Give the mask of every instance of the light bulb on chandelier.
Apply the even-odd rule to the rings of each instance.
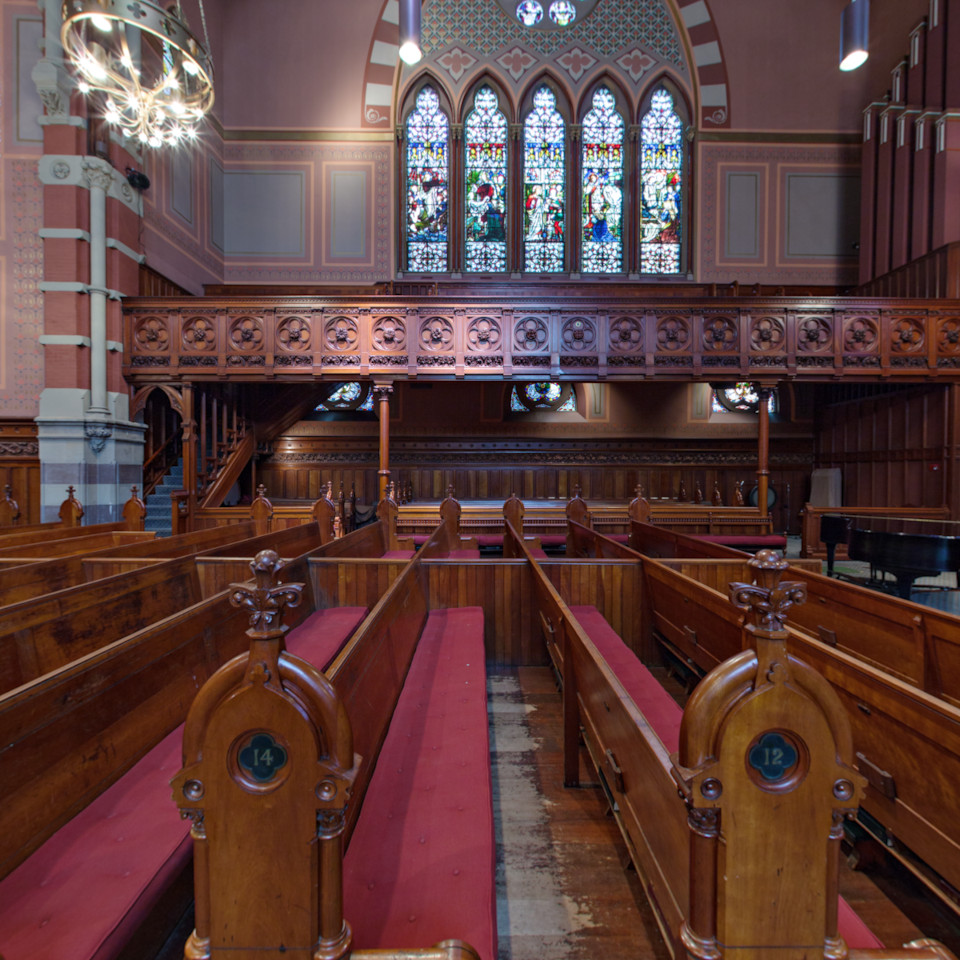
[[[152,147],[181,144],[196,138],[199,125],[214,103],[213,70],[202,0],[198,0],[206,45],[201,45],[187,27],[178,1],[167,11],[147,0],[64,0],[61,42],[77,77],[77,88],[85,95],[95,97],[106,121],[140,144]]]

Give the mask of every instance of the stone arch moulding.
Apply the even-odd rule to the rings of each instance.
[[[728,128],[730,124],[729,84],[722,45],[710,8],[709,0],[663,0],[675,20],[680,34],[685,35],[689,66],[695,75],[694,87],[698,108],[697,125],[706,128]],[[369,43],[363,83],[364,87],[361,126],[367,129],[390,130],[395,121],[396,86],[399,77],[397,52],[398,44],[398,26],[395,19],[395,0],[384,0]],[[618,67],[632,77],[633,64],[617,60]],[[509,89],[509,85],[503,77],[503,89]],[[629,56],[619,59],[629,61]],[[643,89],[649,85],[644,80]]]
[[[726,66],[718,32],[712,17],[708,0],[673,0],[679,16],[678,22],[687,36],[691,57],[691,65],[695,67],[696,77],[696,91],[699,108],[699,126],[706,128],[729,128],[730,121],[729,89]]]

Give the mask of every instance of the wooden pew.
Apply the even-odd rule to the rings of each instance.
[[[680,709],[592,607],[570,608],[534,564],[541,618],[549,624],[548,641],[561,646],[564,706],[564,779],[569,786],[579,782],[579,737],[583,736],[671,953],[682,958],[769,957],[772,951],[788,956],[820,955],[835,956],[911,956],[914,950],[879,952],[880,943],[837,897],[838,822],[855,807],[863,781],[853,768],[850,730],[836,694],[810,667],[786,655],[786,632],[780,629],[781,612],[788,602],[796,602],[803,586],[788,584],[778,594],[775,580],[786,566],[768,562],[757,586],[739,585],[741,607],[755,597],[761,616],[774,612],[768,621],[753,618],[748,647],[715,670],[692,697],[681,721]],[[763,749],[779,750],[784,740],[795,759],[764,770]],[[914,955],[950,956],[944,947],[924,942]]]
[[[44,595],[0,608],[0,691],[7,691],[36,679],[131,633],[146,624],[158,621],[201,600],[199,581],[193,559],[187,557]]]
[[[190,860],[189,831],[170,802],[168,782],[181,764],[180,728],[197,689],[217,668],[244,649],[245,612],[231,605],[226,591],[161,620],[0,697],[0,789],[5,801],[0,814],[0,935],[6,960],[36,960],[66,956],[81,958],[154,955],[160,945],[150,940],[149,914],[155,909],[164,921],[170,912],[165,902]],[[291,651],[318,658],[321,666],[332,659],[364,614],[364,610],[315,610],[308,582],[303,604],[288,618],[295,627],[287,637]],[[306,579],[306,562],[293,561],[289,575]]]
[[[255,945],[295,944],[305,956],[345,957],[349,950],[405,945],[422,948],[467,931],[484,960],[496,957],[492,818],[482,632],[477,611],[429,609],[420,568],[428,555],[456,533],[448,519],[410,563],[330,667],[325,678],[282,651],[282,630],[270,619],[250,631],[251,655],[235,659],[204,686],[188,718],[184,742],[184,768],[174,781],[176,802],[195,820],[196,888],[202,891],[187,954]],[[246,590],[242,601],[258,610],[279,609],[291,586],[269,587],[264,579],[257,594]],[[478,956],[468,946],[448,947],[429,956]],[[257,779],[258,789],[238,791],[229,786],[238,776]],[[285,909],[264,911],[258,907],[281,891]],[[279,766],[263,731],[290,756]],[[259,770],[250,767],[265,749],[272,753]],[[341,837],[351,837],[346,859],[341,858]],[[237,758],[226,771],[220,758],[225,752]],[[318,852],[312,839],[320,822]]]
[[[13,526],[20,519],[20,510],[17,501],[12,498],[12,487],[9,483],[4,486],[4,496],[0,502],[0,528]]]
[[[932,870],[955,887],[960,887],[960,831],[955,784],[960,781],[960,707],[944,698],[938,698],[906,682],[867,659],[846,652],[857,645],[855,620],[846,637],[838,633],[835,646],[791,625],[787,616],[790,653],[804,658],[832,683],[846,710],[852,728],[858,767],[869,781],[862,803],[861,821],[913,870],[923,876]],[[744,617],[724,602],[723,592],[686,576],[676,568],[681,562],[647,560],[644,565],[644,580],[656,630],[690,667],[704,673],[744,647]],[[821,579],[798,570],[795,577],[807,589]],[[821,603],[810,603],[818,616]],[[873,662],[882,656],[874,650]]]

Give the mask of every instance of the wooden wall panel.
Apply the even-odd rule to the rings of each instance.
[[[317,557],[309,559],[309,569],[318,608],[341,606],[363,606],[371,610],[408,563],[403,560],[336,558]]]
[[[483,560],[472,562],[440,560],[423,562],[427,577],[428,607],[432,609],[466,606],[480,606],[483,610],[486,654],[488,665],[495,666],[541,665],[548,662],[546,650],[540,634],[533,605],[531,579],[526,560]]]
[[[0,420],[0,497],[6,484],[11,484],[13,499],[17,501],[20,511],[19,525],[41,523],[40,481],[41,477],[36,425],[33,420]]]
[[[823,410],[818,438],[817,466],[841,468],[843,478],[843,506],[905,506],[932,507],[950,503],[950,492],[947,487],[949,449],[948,386],[935,385],[881,397],[840,403]]]

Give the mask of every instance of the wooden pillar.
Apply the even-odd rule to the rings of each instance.
[[[960,479],[960,385],[950,383],[947,387],[946,400],[946,412],[947,432],[944,456],[944,504],[950,508],[951,520],[960,517]]]
[[[377,398],[379,422],[379,464],[378,475],[379,479],[378,492],[378,501],[384,499],[390,476],[389,461],[389,400],[393,390],[392,383],[375,383],[373,388]]]
[[[181,446],[183,461],[183,481],[187,496],[187,531],[192,531],[196,508],[198,463],[197,434],[194,406],[194,390],[192,384],[183,384],[180,393],[180,411],[182,430]]]
[[[772,392],[772,387],[759,387],[758,436],[758,505],[761,517],[768,517],[769,456],[769,402]]]

